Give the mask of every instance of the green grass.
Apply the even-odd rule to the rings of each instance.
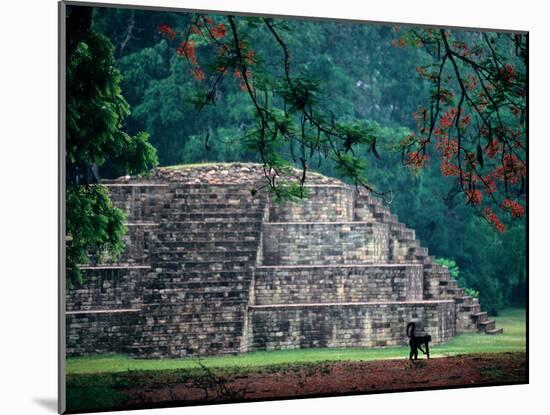
[[[326,361],[358,361],[405,358],[409,355],[407,347],[388,347],[390,348],[314,349],[304,349],[254,352],[238,355],[203,358],[203,363],[210,367],[223,368],[235,368],[248,369],[274,365],[302,363],[312,363]],[[525,310],[520,308],[503,310],[496,319],[497,327],[505,328],[502,335],[466,334],[457,336],[451,341],[443,345],[435,345],[431,347],[431,357],[441,357],[462,354],[507,352],[514,351],[525,351],[526,341],[526,329]],[[152,371],[182,369],[198,369],[197,360],[192,358],[182,359],[162,359],[158,360],[132,359],[124,355],[100,355],[96,356],[67,358],[67,374],[116,373],[131,371]]]

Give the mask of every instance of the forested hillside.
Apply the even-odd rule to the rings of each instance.
[[[433,146],[426,148],[422,170],[403,164],[401,147],[404,140],[418,129],[414,114],[428,105],[432,85],[421,74],[433,60],[421,48],[403,47],[402,28],[382,25],[288,20],[284,32],[293,73],[316,84],[315,107],[341,123],[356,123],[376,137],[376,147],[370,142],[357,145],[355,154],[365,160],[364,174],[370,186],[383,193],[392,210],[410,227],[415,229],[419,238],[433,255],[455,261],[459,270],[456,277],[463,286],[480,292],[481,307],[495,312],[509,304],[523,304],[525,300],[526,266],[526,217],[502,216],[506,232],[500,232],[488,223],[457,188],[457,179],[442,174],[437,152]],[[261,162],[260,155],[246,146],[246,137],[255,121],[253,106],[238,71],[222,78],[212,92],[204,87],[205,73],[191,63],[207,61],[213,50],[212,42],[197,40],[194,49],[179,50],[174,34],[189,30],[191,16],[186,14],[102,8],[97,8],[93,16],[93,29],[108,37],[115,48],[115,60],[122,77],[122,93],[130,105],[131,114],[124,120],[129,134],[148,132],[150,143],[156,148],[160,166],[211,161],[244,161]],[[252,19],[246,19],[248,60],[261,67],[265,78],[280,73],[284,65],[283,52],[268,30]],[[319,157],[319,163],[310,164],[310,169],[339,178],[338,163]],[[108,164],[101,171],[103,178],[126,173]],[[220,24],[212,39],[221,38],[229,28]],[[212,93],[206,106],[200,95]],[[477,36],[464,32],[464,38]]]

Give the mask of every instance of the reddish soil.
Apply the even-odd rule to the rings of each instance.
[[[445,387],[476,386],[527,382],[526,353],[499,353],[501,354],[471,355],[413,361],[405,360],[388,360],[382,361],[322,363],[314,365],[292,366],[283,369],[235,375],[223,375],[213,372],[202,377],[180,383],[151,385],[123,390],[130,397],[123,406],[128,407],[190,405],[194,404],[229,401],[242,401],[291,397],[324,396],[364,393],[372,393],[385,391]]]

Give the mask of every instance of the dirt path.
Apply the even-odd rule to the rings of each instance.
[[[499,353],[501,354],[470,355],[414,361],[402,360],[321,363],[315,365],[293,366],[280,370],[269,372],[241,374],[237,376],[221,375],[211,372],[200,378],[170,385],[160,384],[123,390],[129,397],[124,406],[175,406],[210,402],[241,401],[287,397],[299,397],[379,392],[383,391],[445,387],[494,385],[495,384],[526,383],[526,353]]]

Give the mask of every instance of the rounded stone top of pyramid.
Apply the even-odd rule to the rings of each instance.
[[[188,164],[164,167],[158,167],[152,170],[149,174],[140,177],[124,176],[114,180],[105,182],[125,183],[140,182],[176,182],[184,184],[210,184],[214,185],[235,184],[245,184],[260,183],[267,180],[266,175],[271,177],[275,174],[273,170],[264,169],[263,164],[238,162],[230,163],[206,163]],[[308,171],[306,177],[306,185],[344,185],[343,182],[335,178],[331,178],[312,171]],[[299,182],[302,175],[302,171],[298,169],[292,169],[292,173],[280,174],[278,178],[279,182]]]

